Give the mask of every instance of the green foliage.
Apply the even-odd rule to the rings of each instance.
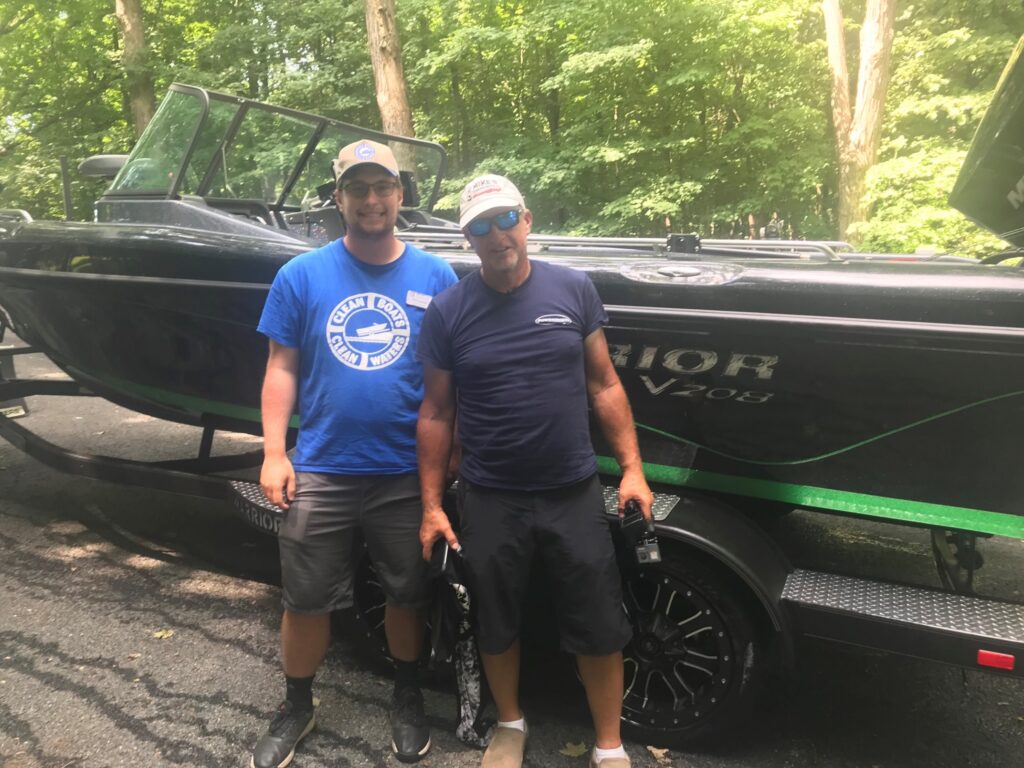
[[[66,155],[74,162],[88,154],[117,151],[127,144],[130,134],[120,93],[112,87],[122,78],[112,54],[116,31],[112,4],[45,1],[5,3],[0,15],[0,102],[3,106],[4,128],[0,137],[0,207],[22,207],[39,216],[62,216],[59,169],[59,158]],[[80,216],[90,210],[95,184],[75,196],[75,213]]]
[[[668,229],[710,232],[733,228],[751,212],[765,220],[773,209],[798,222],[831,204],[823,195],[823,178],[831,175],[831,149],[827,137],[827,82],[816,3],[804,0],[768,10],[756,2],[649,3],[640,15],[611,0],[575,2],[466,3],[422,0],[399,6],[406,23],[406,62],[420,61],[412,86],[418,103],[430,101],[431,108],[417,124],[448,145],[458,175],[505,170],[529,191],[539,228],[585,233],[662,234]]]
[[[741,236],[777,211],[797,236],[831,238],[835,232],[836,164],[829,117],[829,83],[819,0],[651,0],[640,9],[617,0],[398,0],[398,15],[405,67],[418,135],[441,142],[450,153],[450,170],[440,208],[452,214],[461,185],[478,172],[505,172],[525,191],[539,230],[572,233],[662,236],[668,231],[696,231],[708,236]],[[901,4],[880,159],[869,180],[870,220],[858,226],[868,248],[909,251],[926,244],[959,253],[981,253],[993,245],[975,226],[950,210],[944,200],[999,73],[1024,23],[1024,7],[994,0],[910,0]],[[361,3],[354,0],[144,0],[147,59],[161,97],[171,82],[187,82],[375,127],[379,125]],[[7,0],[0,11],[0,207],[25,207],[37,216],[61,216],[57,160],[65,154],[73,165],[91,153],[128,151],[132,143],[112,0]],[[75,179],[75,215],[85,217],[101,185]],[[863,3],[844,3],[853,37]]]
[[[880,156],[868,179],[869,220],[855,226],[863,247],[882,251],[911,252],[923,247],[964,255],[980,255],[1001,249],[1000,242],[951,208],[947,200],[971,139],[989,101],[996,82],[1024,24],[1024,7],[987,0],[920,0],[904,7],[898,23],[894,49],[893,74],[889,92]]]
[[[869,175],[867,197],[874,213],[869,221],[857,226],[863,249],[881,252],[911,253],[923,249],[960,255],[979,256],[1001,250],[1000,240],[982,230],[948,205],[946,201],[966,151],[949,147],[939,140],[922,143],[914,153],[878,162]]]

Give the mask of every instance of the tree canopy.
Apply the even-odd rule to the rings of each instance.
[[[570,233],[658,235],[689,230],[716,237],[748,237],[776,211],[793,237],[833,238],[838,226],[838,160],[830,110],[830,83],[821,0],[650,0],[641,12],[619,0],[396,0],[396,15],[416,135],[443,143],[450,155],[450,178],[440,205],[451,212],[462,184],[477,172],[507,173],[523,189],[540,230]],[[379,128],[363,3],[350,0],[141,0],[146,47],[127,72],[114,0],[7,0],[0,11],[0,207],[22,207],[39,217],[62,216],[58,159],[64,154],[74,163],[93,153],[128,151],[135,136],[128,87],[141,70],[152,79],[158,99],[177,80]],[[871,249],[905,251],[928,245],[959,253],[976,253],[999,246],[946,204],[946,197],[998,76],[1024,24],[1024,6],[992,0],[898,0],[890,77],[876,162],[866,178],[865,217],[851,232]],[[857,72],[857,38],[866,0],[843,0],[849,70]],[[102,185],[74,179],[75,216],[86,217]]]

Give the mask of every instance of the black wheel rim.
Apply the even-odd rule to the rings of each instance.
[[[384,658],[388,657],[387,643],[384,626],[386,598],[373,565],[364,547],[357,563],[353,589],[353,600],[356,612],[364,624],[360,628],[375,647],[379,649]]]
[[[664,571],[653,570],[644,572],[624,584],[624,603],[633,625],[634,638],[624,652],[625,688],[623,703],[623,720],[640,727],[668,732],[687,729],[711,718],[724,703],[740,668],[728,627],[712,604],[694,587]]]
[[[364,543],[357,562],[353,590],[353,602],[355,611],[360,620],[358,630],[364,634],[373,649],[379,651],[381,657],[391,662],[385,629],[386,596]],[[432,625],[429,615],[426,621],[426,637],[429,645]]]

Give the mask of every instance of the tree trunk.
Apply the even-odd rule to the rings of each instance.
[[[467,133],[468,121],[465,104],[462,94],[461,78],[459,70],[454,64],[449,64],[450,76],[450,92],[454,113],[454,170],[459,171],[466,171],[470,166],[467,156]]]
[[[891,52],[894,34],[895,0],[867,0],[859,45],[859,66],[855,106],[851,109],[850,81],[847,65],[843,16],[839,0],[823,0],[828,59],[831,76],[832,121],[836,136],[839,177],[839,239],[847,239],[851,224],[866,220],[864,197],[867,172],[875,162],[880,139],[883,111],[890,75]]]
[[[136,136],[141,135],[155,113],[155,97],[153,76],[147,61],[144,33],[141,0],[115,0],[115,12],[122,32],[123,44],[122,66],[126,73],[129,105]]]
[[[377,100],[384,132],[411,137],[415,136],[401,58],[401,52],[395,16],[395,0],[365,0],[365,14],[370,55],[374,77]]]

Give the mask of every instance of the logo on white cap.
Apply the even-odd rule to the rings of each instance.
[[[501,185],[495,180],[491,178],[482,178],[471,184],[464,197],[465,202],[469,203],[482,195],[494,193],[500,193],[502,189]]]
[[[487,174],[474,179],[467,184],[460,197],[460,210],[459,225],[464,228],[475,218],[489,210],[505,207],[512,208],[524,208],[525,203],[519,191],[511,181],[501,175]]]
[[[375,149],[369,143],[360,143],[355,149],[354,153],[360,160],[368,160],[374,157],[376,153]]]

